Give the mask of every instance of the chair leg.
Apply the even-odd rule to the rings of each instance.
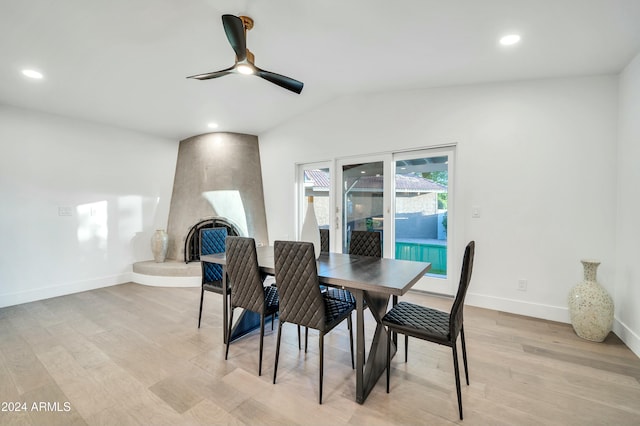
[[[273,380],[273,384],[277,383],[276,382],[277,369],[279,357],[280,343],[281,337],[281,333],[283,322],[281,321],[280,320],[279,325],[277,339],[276,351],[275,360],[274,371]]]
[[[259,355],[259,376],[261,376],[262,363],[263,353],[263,345],[264,333],[265,319],[265,315],[261,314],[260,334]]]
[[[229,351],[230,341],[231,329],[233,321],[233,313],[234,309],[232,308],[230,313],[229,328],[227,336],[228,336],[226,343],[225,360],[227,360]]]
[[[453,354],[454,368],[456,383],[457,396],[459,409],[460,420],[463,420],[462,400],[461,395],[461,390],[459,372],[458,357],[456,345],[456,342],[453,343],[452,350]]]
[[[387,345],[386,372],[386,392],[389,393],[390,389],[390,370],[391,348],[391,330],[392,329],[388,328],[387,333]]]
[[[347,320],[348,320],[348,325],[350,336],[350,347],[351,357],[352,369],[355,369],[354,356],[354,351],[353,332],[352,321],[351,314],[350,314]]]
[[[466,346],[463,325],[461,328],[461,338],[462,346],[463,362],[464,364],[466,381],[467,385],[469,385],[469,381],[468,366],[467,361]]]
[[[201,290],[200,305],[199,309],[198,328],[200,328],[201,322],[202,309],[203,305],[204,287],[202,287]]]
[[[271,317],[271,328],[272,332],[274,330],[275,314],[274,312]]]
[[[305,353],[307,353],[308,345],[308,327],[305,327]]]
[[[301,350],[301,329],[300,325],[297,325],[298,336],[299,350]]]
[[[405,363],[408,362],[408,335],[405,335]]]
[[[322,404],[323,382],[323,368],[324,346],[324,333],[320,332],[319,343],[320,358],[319,359],[319,404]]]

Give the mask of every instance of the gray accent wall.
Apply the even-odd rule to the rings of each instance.
[[[242,235],[255,238],[258,244],[268,244],[268,239],[259,147],[257,136],[237,133],[209,133],[188,138],[180,142],[168,222],[169,245],[167,255],[168,259],[182,260],[184,255],[184,242],[189,229],[198,222],[204,219],[214,217],[222,217],[234,223],[240,230]]]

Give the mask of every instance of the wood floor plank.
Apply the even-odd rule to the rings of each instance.
[[[308,353],[298,349],[296,326],[284,326],[277,384],[272,383],[277,330],[267,329],[264,342],[263,375],[258,377],[258,333],[253,333],[231,344],[229,358],[225,362],[222,340],[222,297],[207,293],[201,329],[197,328],[199,288],[160,288],[129,283],[111,287],[0,309],[0,400],[59,403],[70,402],[71,412],[46,411],[0,413],[0,424],[36,425],[45,424],[207,425],[211,424],[344,425],[444,425],[459,424],[451,349],[410,338],[409,362],[405,364],[403,344],[392,361],[390,394],[386,393],[384,375],[362,405],[355,403],[355,376],[350,364],[348,330],[342,326],[326,336],[323,405],[318,405],[318,333],[311,332]],[[640,360],[613,333],[601,344],[577,338],[570,325],[466,306],[465,322],[471,386],[461,385],[466,425],[637,425],[640,414]],[[451,305],[451,299],[430,296],[415,292],[404,299],[447,311]],[[375,325],[369,313],[365,324],[367,343],[372,338]]]

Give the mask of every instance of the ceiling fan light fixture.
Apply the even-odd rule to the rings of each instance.
[[[247,64],[239,64],[236,68],[237,71],[242,74],[246,75],[250,75],[255,74],[255,69],[251,66]]]

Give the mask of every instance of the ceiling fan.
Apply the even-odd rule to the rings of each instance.
[[[256,75],[266,80],[279,86],[294,92],[300,94],[303,88],[303,83],[294,79],[256,67],[254,63],[255,58],[253,54],[246,46],[246,31],[253,28],[254,22],[250,17],[225,14],[222,18],[224,29],[229,42],[236,54],[236,58],[235,63],[232,67],[218,71],[186,77],[201,80],[206,80],[221,77],[228,74],[237,73],[248,75]]]

